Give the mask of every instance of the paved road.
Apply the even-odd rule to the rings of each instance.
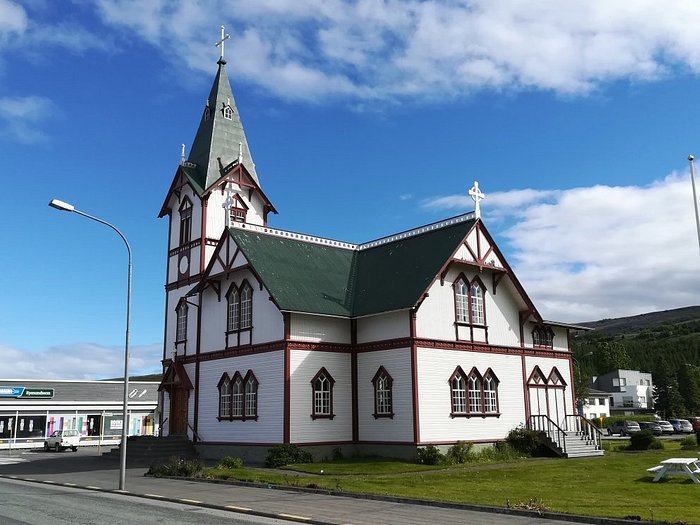
[[[286,521],[247,515],[189,505],[157,501],[136,497],[71,488],[4,479],[0,479],[0,522],[4,525],[102,525],[107,524],[118,525],[142,525],[167,523],[169,525],[283,525]]]
[[[398,502],[380,501],[292,491],[191,481],[148,478],[144,477],[145,468],[127,468],[126,487],[129,494],[156,500],[170,499],[179,503],[193,504],[309,523],[366,525],[393,524],[488,525],[531,525],[545,523],[552,525],[570,525],[569,521],[546,519],[533,515],[511,515]],[[0,459],[14,461],[3,464],[0,460],[0,475],[42,483],[79,485],[93,491],[115,491],[118,487],[118,462],[100,458],[93,449],[81,449],[76,453],[32,452],[10,457],[4,452],[0,452]],[[126,495],[112,493],[113,497],[126,499]],[[594,523],[584,519],[577,523]]]

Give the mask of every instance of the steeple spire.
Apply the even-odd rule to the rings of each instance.
[[[259,182],[256,172],[225,68],[226,62],[224,58],[224,43],[229,37],[221,26],[222,35],[216,46],[221,48],[221,54],[218,62],[218,70],[205,106],[198,130],[189,154],[188,161],[197,165],[197,169],[203,188],[208,188],[218,180],[222,175],[221,169],[239,158],[239,143],[240,143],[242,163],[255,181],[259,186]]]

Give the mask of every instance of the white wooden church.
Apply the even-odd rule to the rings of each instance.
[[[256,172],[226,72],[223,54],[188,157],[183,156],[159,214],[169,220],[166,297],[162,426],[164,435],[186,433],[206,458],[234,454],[249,458],[262,458],[271,445],[289,443],[306,446],[319,457],[339,446],[346,454],[413,456],[418,446],[429,444],[446,445],[462,440],[485,444],[502,440],[512,428],[538,419],[562,428],[575,412],[569,333],[570,325],[543,320],[478,215],[479,191],[473,188],[476,211],[361,244],[348,243],[269,227],[268,215],[277,213]]]

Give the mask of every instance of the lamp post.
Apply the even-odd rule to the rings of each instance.
[[[49,202],[49,206],[62,211],[72,212],[102,224],[110,228],[116,232],[123,241],[127,249],[128,259],[127,296],[126,315],[126,325],[124,361],[123,415],[120,454],[119,490],[125,490],[126,462],[127,432],[128,422],[128,398],[129,384],[128,369],[129,357],[130,323],[131,285],[132,269],[132,255],[130,246],[124,235],[113,225],[101,219],[83,212],[77,209],[72,205],[54,198]]]
[[[698,209],[695,180],[694,167],[694,156],[689,154],[688,159],[690,166],[691,181],[693,193],[694,209],[696,222],[696,226],[698,237],[698,242],[700,247],[700,217]]]

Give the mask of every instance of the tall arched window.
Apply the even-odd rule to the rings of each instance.
[[[455,302],[456,314],[457,322],[464,323],[469,323],[469,299],[467,283],[462,277],[456,281],[454,286]]]
[[[375,409],[373,414],[375,418],[386,417],[392,418],[394,414],[393,411],[393,405],[392,392],[393,380],[384,367],[380,366],[372,381],[374,388]]]
[[[490,368],[485,374],[483,380],[484,404],[484,411],[488,414],[495,414],[499,412],[498,399],[498,379]]]
[[[242,418],[244,414],[244,386],[243,379],[238,371],[236,372],[232,380],[232,418]]]
[[[451,397],[451,413],[452,417],[459,415],[466,415],[467,411],[466,404],[466,376],[460,366],[458,367],[453,373],[449,381]]]
[[[258,389],[258,382],[251,369],[249,370],[246,375],[244,382],[244,395],[245,399],[244,416],[246,419],[251,418],[257,418],[257,411],[258,401],[257,397]]]
[[[483,413],[482,384],[482,379],[478,372],[474,369],[470,374],[468,380],[468,384],[469,392],[468,390],[469,402],[469,412],[473,414]]]
[[[483,291],[481,286],[476,280],[472,282],[470,290],[471,308],[471,323],[481,325],[485,324]]]
[[[187,321],[188,307],[186,302],[183,299],[178,305],[176,312],[176,343],[181,343],[187,341]]]
[[[231,382],[227,373],[224,373],[218,384],[219,394],[219,418],[222,419],[231,417]]]
[[[247,329],[252,327],[252,299],[253,291],[251,285],[244,281],[240,291],[240,329]]]
[[[234,331],[239,329],[240,323],[240,296],[237,288],[234,283],[227,293],[227,331]]]
[[[180,220],[179,239],[179,245],[181,246],[187,244],[191,241],[192,215],[192,203],[186,196],[179,209]]]
[[[333,419],[333,399],[332,392],[335,381],[325,368],[321,368],[311,381],[312,391],[312,419],[324,418]]]

